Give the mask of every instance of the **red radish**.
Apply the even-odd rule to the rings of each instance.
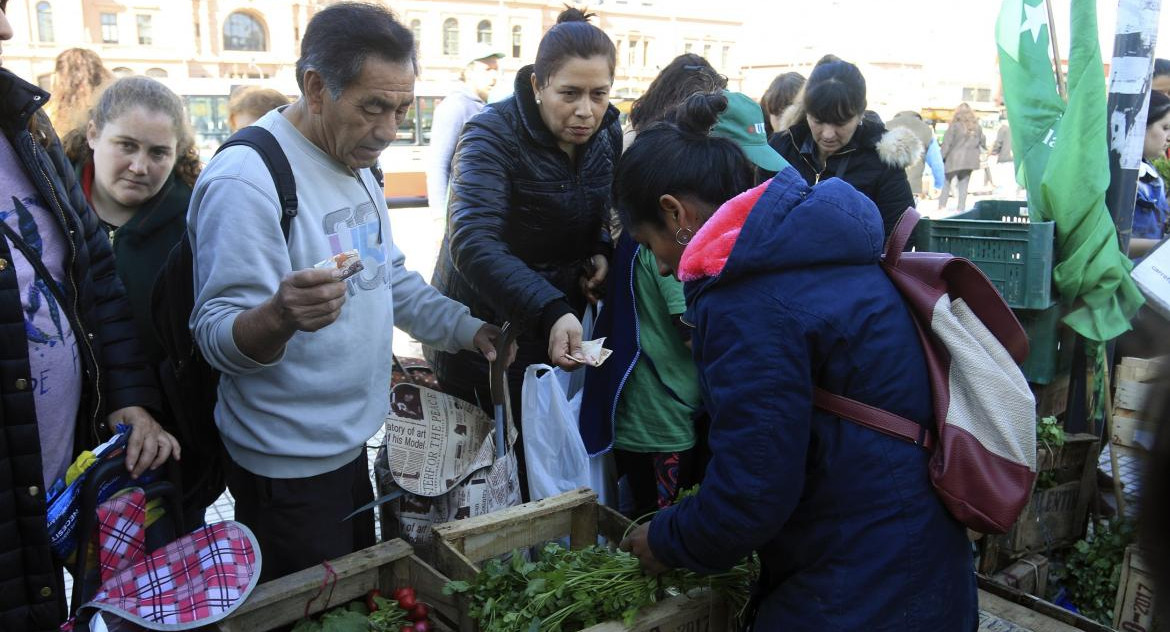
[[[431,628],[430,623],[424,620],[415,622],[411,628],[412,632],[430,632]]]
[[[381,594],[379,589],[376,588],[369,590],[366,596],[366,602],[367,608],[371,613],[376,612],[379,608],[374,598],[375,597],[379,597]]]
[[[419,622],[417,621],[425,621],[429,614],[429,610],[426,604],[421,602],[417,602],[414,607],[409,610],[408,617],[411,621]]]
[[[409,587],[399,587],[391,594],[395,600],[400,600],[406,595],[415,596],[415,592],[413,588]]]
[[[400,628],[400,632],[414,632],[414,626],[412,625],[405,625]]]
[[[412,590],[411,592],[398,598],[398,604],[403,609],[409,611],[417,605],[416,599]]]

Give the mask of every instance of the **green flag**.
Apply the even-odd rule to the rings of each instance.
[[[1104,68],[1100,57],[1094,0],[1072,0],[1068,104],[1058,94],[1051,58],[1047,13],[1043,0],[1004,0],[996,29],[1005,102],[1008,113],[1019,178],[1027,189],[1030,212],[1055,222],[1058,259],[1053,278],[1063,302],[1071,307],[1064,321],[1082,337],[1102,344],[1130,329],[1130,321],[1144,300],[1129,274],[1133,264],[1120,250],[1116,230],[1104,201],[1110,178],[1108,156]]]

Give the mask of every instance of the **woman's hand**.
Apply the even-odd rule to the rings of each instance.
[[[504,352],[504,367],[510,366],[515,359],[518,347],[514,339],[508,349],[502,350],[498,348],[501,334],[501,329],[495,325],[486,322],[477,332],[473,340],[473,344],[489,362],[496,362],[499,353]]]
[[[173,456],[176,460],[180,460],[181,450],[178,440],[161,427],[148,411],[141,407],[131,406],[115,411],[108,416],[108,425],[112,430],[119,424],[128,425],[131,429],[128,442],[125,462],[127,469],[135,479],[148,469],[154,469],[160,466]]]
[[[555,365],[563,369],[571,371],[583,366],[584,358],[581,348],[582,344],[583,329],[580,322],[574,314],[569,313],[559,318],[554,324],[550,331],[548,353],[550,361]]]
[[[658,560],[651,549],[648,540],[648,534],[650,523],[644,523],[639,525],[622,540],[619,547],[622,551],[629,552],[639,558],[643,571],[650,575],[657,575],[670,569]]]
[[[608,261],[604,255],[597,254],[591,257],[587,264],[585,272],[579,280],[582,291],[591,304],[595,304],[603,298],[606,277],[608,270]]]

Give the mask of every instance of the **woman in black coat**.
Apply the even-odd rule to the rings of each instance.
[[[773,135],[768,143],[795,168],[810,186],[834,176],[844,180],[875,203],[883,219],[884,233],[887,237],[903,211],[915,204],[905,169],[923,150],[921,143],[909,130],[898,128],[887,130],[877,114],[867,110],[865,79],[855,65],[835,58],[820,61],[810,75],[801,94],[783,118],[782,124],[785,128]]]
[[[518,71],[514,96],[488,107],[465,125],[453,159],[447,227],[432,284],[449,297],[468,305],[473,315],[498,325],[506,321],[520,327],[518,355],[509,372],[514,416],[520,412],[519,394],[526,365],[549,362],[571,370],[581,365],[571,358],[579,355],[582,333],[580,318],[587,301],[596,301],[607,271],[611,240],[607,229],[613,170],[622,145],[617,109],[608,103],[617,56],[613,43],[578,10],[568,8],[541,40],[535,64]],[[488,365],[481,355],[469,352],[449,354],[427,348],[426,353],[445,391],[473,402],[488,405]]]

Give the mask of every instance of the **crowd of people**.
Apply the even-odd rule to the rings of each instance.
[[[296,67],[298,99],[265,88],[242,89],[230,99],[230,126],[263,128],[275,138],[294,174],[298,213],[282,227],[284,204],[270,164],[250,146],[231,146],[201,165],[181,98],[155,78],[111,76],[91,52],[75,48],[60,55],[53,96],[0,66],[4,134],[0,144],[0,286],[4,316],[0,461],[0,629],[55,630],[67,613],[60,565],[47,546],[44,496],[77,455],[125,424],[130,430],[126,467],[134,477],[184,455],[156,374],[167,355],[153,333],[151,292],[172,249],[186,236],[193,252],[194,309],[188,324],[202,356],[220,374],[214,420],[229,458],[225,475],[238,520],[252,529],[263,553],[262,579],[272,579],[374,544],[373,514],[345,518],[373,499],[365,446],[388,414],[394,327],[420,340],[443,392],[489,407],[489,365],[509,361],[511,410],[522,437],[521,388],[525,367],[538,363],[586,373],[580,426],[613,452],[630,516],[658,512],[621,542],[652,573],[675,567],[715,574],[755,551],[763,565],[752,606],[756,629],[974,630],[978,620],[971,548],[964,527],[948,512],[929,483],[926,450],[823,411],[812,404],[818,386],[932,427],[931,391],[918,337],[901,297],[878,266],[885,240],[904,211],[931,195],[922,178],[929,167],[943,208],[954,191],[964,209],[971,175],[992,160],[1000,187],[1016,194],[1010,131],[1004,118],[990,146],[974,111],[960,103],[941,138],[917,111],[883,119],[868,107],[866,81],[858,65],[828,54],[808,74],[779,75],[759,100],[728,89],[727,78],[692,52],[673,59],[632,106],[625,129],[611,96],[618,56],[612,40],[580,9],[566,9],[541,39],[534,61],[514,75],[512,96],[489,104],[501,54],[481,45],[467,56],[459,89],[436,108],[427,195],[447,216],[439,257],[431,283],[408,269],[391,231],[376,163],[413,104],[419,65],[412,32],[382,5],[339,1],[315,13],[304,32]],[[1163,239],[1168,215],[1165,188],[1153,162],[1165,156],[1170,128],[1170,97],[1153,92],[1134,225],[1134,257]],[[582,316],[604,299],[598,322],[614,355],[601,367],[584,369]],[[365,268],[351,278],[317,263],[353,249]],[[519,332],[514,348],[499,345],[505,322]],[[0,0],[0,41],[15,35]],[[523,440],[514,444],[525,497]],[[205,507],[186,507],[199,525]]]

